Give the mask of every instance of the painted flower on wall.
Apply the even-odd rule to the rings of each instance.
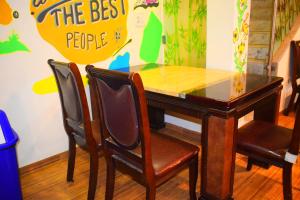
[[[246,86],[246,78],[245,73],[236,73],[234,77],[232,85],[234,86],[231,89],[231,96],[230,96],[232,99],[238,96],[239,96],[245,92]]]
[[[234,43],[238,41],[239,37],[239,33],[237,29],[238,28],[236,28],[233,33],[233,41]]]
[[[246,43],[242,42],[238,45],[238,52],[240,55],[244,55],[243,54],[245,51],[245,44]]]
[[[234,62],[236,70],[240,72],[244,72],[246,67],[247,62],[247,58],[246,43],[248,42],[249,32],[249,14],[250,16],[249,9],[248,0],[237,0],[236,2],[237,16],[236,26],[233,32],[234,53]]]

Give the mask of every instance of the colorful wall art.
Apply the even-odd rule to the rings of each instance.
[[[110,64],[109,69],[114,70],[119,70],[125,72],[129,72],[130,60],[130,56],[129,52],[127,52],[123,55],[121,55],[117,56],[115,60]]]
[[[20,51],[24,51],[28,52],[30,51],[28,47],[22,42],[21,42],[18,34],[13,31],[12,31],[8,37],[9,38],[2,40],[0,38],[0,55],[4,54],[8,54]],[[13,18],[19,18],[19,14],[18,11],[13,11],[13,10],[10,5],[6,0],[0,0],[0,29],[2,29],[1,25],[7,27],[13,22]]]
[[[6,0],[0,0],[0,13],[1,11],[0,20],[0,25],[7,25],[11,23],[13,15],[11,14],[13,14],[12,9],[8,3],[7,4]]]
[[[164,13],[164,19],[165,39],[166,44],[164,50],[165,63],[171,64],[182,65],[188,65],[205,67],[206,63],[206,21],[207,13],[206,0],[189,0],[185,1],[171,0],[165,0],[163,5]]]
[[[18,34],[14,33],[12,33],[7,40],[3,41],[0,41],[0,55],[3,54],[7,54],[19,51],[23,51],[28,52],[30,51],[28,47],[20,41]]]
[[[236,4],[237,16],[236,25],[233,33],[234,53],[234,62],[236,70],[240,72],[245,72],[247,63],[247,49],[249,33],[250,8],[248,0],[236,0]]]
[[[276,25],[275,36],[275,41],[273,53],[275,53],[284,39],[291,29],[297,17],[300,13],[300,1],[298,0],[278,0],[277,3],[277,9],[276,20],[275,27]]]
[[[134,7],[134,9],[141,8],[148,9],[146,8],[154,7],[158,7],[159,5],[159,0],[136,0]]]
[[[37,94],[42,95],[47,94],[54,93],[58,92],[58,90],[55,79],[54,75],[36,82],[33,86],[33,91]],[[86,85],[87,85],[88,80],[87,80],[86,76],[82,76],[83,84]]]
[[[86,64],[92,64],[98,67],[128,72],[131,65],[145,65],[142,72],[147,75],[153,69],[157,68],[159,63],[164,63],[165,55],[169,56],[177,42],[173,42],[177,37],[179,46],[176,56],[170,57],[169,61],[178,60],[177,56],[184,61],[175,64],[189,63],[192,65],[205,64],[206,0],[180,1],[179,7],[180,11],[173,12],[171,7],[165,8],[172,1],[152,0],[26,0],[22,1],[8,0],[0,0],[0,77],[1,81],[0,88],[2,95],[0,99],[1,108],[11,117],[15,129],[19,134],[21,142],[17,145],[19,162],[21,167],[64,151],[67,149],[67,139],[63,131],[63,124],[61,116],[61,107],[54,77],[46,61],[51,58],[63,62],[74,62],[78,65],[85,85],[87,84],[85,69]],[[181,33],[175,37],[175,21]],[[183,37],[189,38],[187,43]],[[177,66],[183,70],[184,66]],[[188,5],[192,5],[189,10]],[[88,89],[86,88],[88,98]]]
[[[154,63],[158,60],[161,45],[162,31],[162,24],[161,22],[156,15],[152,12],[151,11],[149,18],[147,26],[145,27],[142,41],[140,51],[140,58],[144,61],[150,63]]]
[[[52,45],[65,57],[69,60],[79,64],[83,64],[99,62],[111,57],[114,53],[122,48],[127,41],[127,34],[128,0],[117,0],[113,1],[97,0],[92,0],[88,1],[82,0],[75,1],[65,0],[43,0],[45,1],[32,0],[30,6],[30,11],[36,22],[37,28],[42,38]]]

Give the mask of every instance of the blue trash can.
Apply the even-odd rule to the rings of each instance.
[[[0,110],[0,200],[22,200],[22,195],[20,182],[18,169],[18,165],[15,146],[18,140],[18,136],[17,135],[10,125],[7,117],[4,111]]]

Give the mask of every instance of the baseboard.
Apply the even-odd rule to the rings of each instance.
[[[60,160],[66,159],[68,155],[68,151],[67,151],[60,153],[47,158],[33,163],[20,168],[19,169],[20,174],[23,175],[31,172],[32,171],[45,166],[50,164],[50,163],[59,161]]]

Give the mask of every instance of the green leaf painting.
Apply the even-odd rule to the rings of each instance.
[[[144,30],[144,33],[141,45],[140,52],[140,58],[145,61],[149,63],[155,63],[159,57],[159,53],[161,45],[162,31],[162,24],[161,22],[156,15],[152,12],[151,13],[149,17],[148,23]]]
[[[0,55],[3,54],[7,54],[19,51],[24,51],[28,52],[30,51],[28,47],[19,40],[19,36],[15,33],[13,33],[9,36],[8,40],[4,41],[0,41]]]
[[[164,24],[166,39],[166,44],[164,49],[165,61],[166,64],[183,65],[197,66],[201,67],[205,67],[206,61],[206,28],[207,6],[206,0],[190,0],[186,1],[182,0],[164,0]]]

